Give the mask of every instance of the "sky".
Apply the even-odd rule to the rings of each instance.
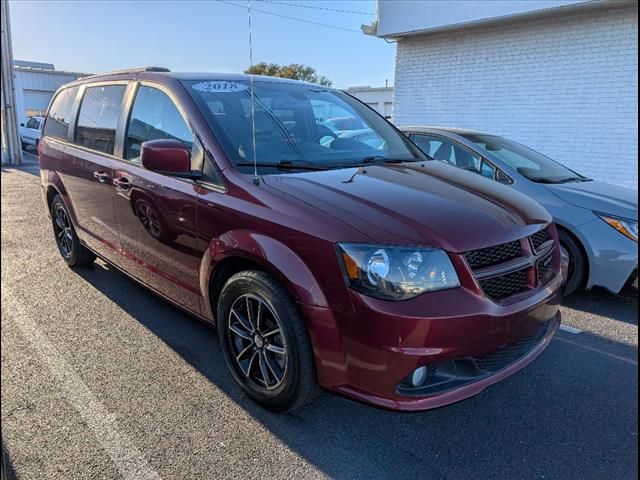
[[[60,70],[94,73],[139,66],[161,66],[177,71],[241,72],[249,66],[247,0],[162,1],[152,0],[88,0],[78,1],[39,0],[10,0],[10,12],[14,59],[52,63]],[[360,33],[360,25],[375,21],[376,0],[343,1],[267,0],[251,0],[252,12],[253,63],[264,61],[282,64],[300,63],[314,67],[319,73],[332,79],[334,87],[343,88],[357,85],[384,86],[386,80],[393,85],[395,45]],[[347,29],[343,30],[288,19],[281,16],[294,17]],[[333,10],[354,11],[363,13],[347,13]]]

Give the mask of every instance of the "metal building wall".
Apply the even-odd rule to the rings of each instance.
[[[56,90],[62,85],[70,82],[84,75],[83,74],[72,72],[63,72],[52,70],[51,71],[45,70],[26,68],[16,66],[14,70],[16,97],[16,109],[19,123],[25,123],[27,116],[45,112],[48,104]]]

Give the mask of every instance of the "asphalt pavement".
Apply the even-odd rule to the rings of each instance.
[[[564,328],[537,360],[522,371],[469,400],[435,410],[412,414],[387,412],[324,392],[312,405],[290,414],[274,414],[257,407],[236,387],[226,369],[215,330],[182,313],[99,260],[92,269],[73,271],[59,258],[40,194],[38,167],[32,164],[17,169],[2,168],[1,256],[2,300],[2,443],[10,479],[213,479],[224,478],[519,479],[637,479],[638,300],[617,298],[601,290],[571,297],[563,311]]]

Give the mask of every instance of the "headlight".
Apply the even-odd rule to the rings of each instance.
[[[610,216],[595,212],[599,217],[612,227],[617,230],[624,235],[633,240],[637,242],[638,240],[638,222],[633,220]]]
[[[459,287],[459,281],[454,268],[448,256],[443,250],[430,248],[387,246],[364,244],[338,243],[338,251],[350,288],[373,297],[388,300],[402,300],[411,298],[425,292]]]

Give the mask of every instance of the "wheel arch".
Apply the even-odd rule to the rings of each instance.
[[[230,277],[242,270],[253,269],[264,271],[274,276],[284,287],[297,303],[322,307],[329,307],[328,302],[312,272],[295,252],[279,241],[262,234],[246,230],[241,230],[226,233],[210,242],[201,260],[200,273],[200,285],[208,314],[215,320],[217,298],[224,284]]]
[[[582,283],[582,287],[590,288],[591,284],[591,270],[592,272],[591,261],[592,257],[590,248],[588,248],[588,244],[582,236],[576,233],[573,229],[566,225],[556,222],[555,221],[556,227],[559,233],[562,232],[569,236],[574,240],[576,244],[581,250],[581,252],[586,260],[585,265],[585,274]]]

